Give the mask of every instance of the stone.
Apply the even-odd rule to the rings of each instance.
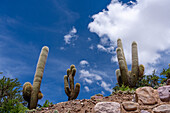
[[[158,88],[157,90],[159,94],[160,100],[164,102],[169,102],[170,100],[170,85],[166,86],[163,86]]]
[[[146,110],[141,110],[141,113],[151,113]]]
[[[116,102],[101,102],[97,103],[94,107],[94,113],[121,113],[120,110],[120,104]]]
[[[155,90],[151,87],[140,87],[142,88],[137,88],[135,94],[136,101],[140,104],[147,105],[153,105],[158,103],[158,96],[159,98],[157,90]]]
[[[126,111],[133,111],[137,110],[137,109],[139,105],[138,103],[133,103],[135,102],[127,101],[129,102],[124,102],[122,103],[123,107]]]
[[[90,98],[93,100],[102,100],[103,99],[103,95],[99,94],[97,94],[93,96]]]
[[[161,105],[153,109],[153,113],[170,113],[170,104],[163,104],[165,105]]]
[[[168,79],[166,83],[168,85],[170,85],[170,79]]]

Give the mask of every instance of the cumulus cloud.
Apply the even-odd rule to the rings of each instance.
[[[89,92],[90,91],[88,86],[86,86],[84,87],[87,92]]]
[[[83,60],[81,61],[80,62],[80,66],[84,67],[90,64],[87,62],[89,61]]]
[[[66,44],[70,44],[71,43],[71,39],[78,36],[75,34],[77,33],[77,29],[73,26],[72,30],[66,35],[64,36],[64,40]]]
[[[112,88],[110,88],[111,86],[111,84],[107,84],[106,82],[102,81],[101,86],[102,87],[107,91],[111,92],[112,94]]]
[[[92,16],[93,20],[93,22],[89,23],[88,28],[89,28],[91,32],[95,32],[100,38],[107,36],[113,44],[113,47],[116,47],[116,42],[118,38],[121,38],[122,40],[123,45],[126,59],[128,64],[131,64],[131,43],[135,40],[138,44],[139,63],[141,63],[145,65],[146,69],[150,70],[151,65],[153,66],[157,64],[160,60],[161,56],[160,52],[162,52],[166,51],[170,49],[170,15],[169,10],[170,12],[170,6],[169,8],[170,1],[168,0],[164,0],[163,2],[160,0],[135,0],[137,1],[136,5],[135,3],[130,3],[133,5],[129,6],[121,3],[116,0],[112,0],[112,1],[107,7],[107,9]],[[100,50],[106,51],[106,49],[99,45]],[[116,61],[113,56],[112,61]]]
[[[114,52],[114,48],[115,47],[111,46],[107,48],[100,44],[97,45],[98,50],[103,51],[109,53],[116,53]]]
[[[90,78],[92,81],[92,79],[97,80],[102,80],[101,76],[97,74],[93,73],[91,73],[87,70],[83,70],[85,69],[81,70],[80,71],[80,78],[85,78],[83,79],[88,78]]]
[[[104,78],[108,77],[106,73],[104,72],[94,70],[90,70],[90,71],[82,69],[82,70],[79,71],[80,74],[79,75],[80,79],[84,79],[82,80],[89,84],[96,84],[100,86],[106,90],[107,91],[111,93],[112,91],[112,89],[111,86],[112,88],[111,84],[107,83],[106,83],[104,79],[101,78],[103,77]],[[87,85],[85,89],[87,89],[88,92],[88,88]],[[103,90],[102,93],[103,94],[104,94]]]

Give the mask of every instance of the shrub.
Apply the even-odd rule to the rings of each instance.
[[[23,112],[27,109],[24,105],[27,103],[23,100],[23,98],[21,94],[22,91],[20,90],[21,86],[21,85],[17,78],[14,79],[6,78],[4,75],[2,79],[0,79],[0,111],[3,113],[18,113]]]

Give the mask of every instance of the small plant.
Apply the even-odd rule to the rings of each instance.
[[[46,100],[42,107],[49,107],[54,103],[50,102],[48,101],[50,100]]]
[[[121,87],[117,84],[116,85],[113,89],[113,93],[112,91],[113,95],[115,93],[134,93],[135,92],[135,88],[130,88],[129,86],[125,86],[123,83]]]

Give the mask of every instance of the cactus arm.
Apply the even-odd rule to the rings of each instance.
[[[66,74],[64,77],[64,83],[65,93],[68,95],[66,96],[70,96],[70,91],[68,81],[68,76]]]
[[[122,83],[121,75],[120,70],[121,69],[117,69],[116,71],[116,75],[119,86],[121,87]]]
[[[129,74],[124,62],[122,51],[122,49],[118,47],[116,50],[117,54],[117,56],[119,64],[119,68],[121,73],[122,83],[127,86],[128,84],[128,78]]]
[[[44,46],[41,51],[39,58],[39,59],[36,70],[34,78],[33,87],[33,89],[31,95],[30,105],[30,109],[36,108],[36,107],[38,100],[38,94],[40,90],[41,81],[42,79],[45,66],[49,50],[50,49],[46,46]]]
[[[71,92],[75,91],[74,90],[74,78],[70,73],[69,77],[70,87]]]
[[[132,63],[131,74],[135,74],[137,76],[139,71],[138,64],[138,57],[137,44],[138,43],[134,42],[132,44]]]
[[[38,99],[44,98],[43,97],[43,95],[40,90],[38,94]]]
[[[139,74],[138,59],[138,57],[137,44],[138,43],[134,42],[132,44],[132,66],[131,70],[130,81],[129,82],[131,87],[135,87],[136,85],[136,83],[138,79]]]
[[[72,98],[75,99],[76,99],[80,91],[80,84],[78,83],[76,83],[74,91],[74,94]]]
[[[144,69],[145,71],[144,65],[140,64],[142,65],[139,65],[139,77],[142,77],[144,74]]]
[[[31,92],[33,87],[32,86],[30,82],[26,82],[23,86],[23,96],[24,100],[25,100],[29,103],[31,96]]]
[[[72,71],[72,76],[74,77],[76,72],[76,68],[73,68]]]
[[[122,50],[123,59],[125,64],[126,69],[128,69],[127,66],[126,58],[125,57],[123,47],[121,39],[119,38],[117,41],[117,47],[120,47]]]

